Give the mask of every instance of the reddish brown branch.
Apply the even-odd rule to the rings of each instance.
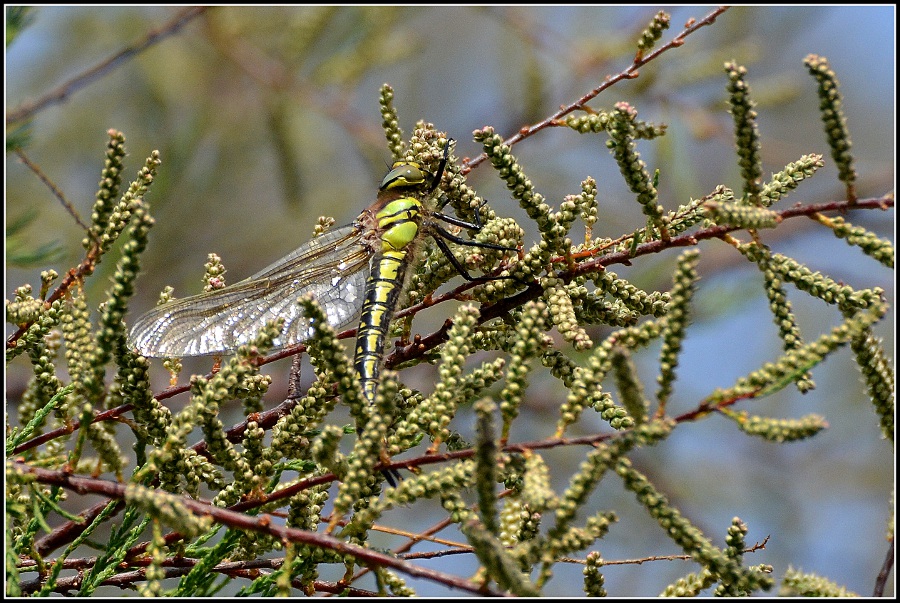
[[[555,124],[558,120],[572,112],[583,107],[601,93],[621,80],[632,79],[639,77],[638,69],[667,51],[682,46],[686,37],[701,28],[712,24],[723,13],[728,10],[728,6],[720,6],[701,20],[691,20],[683,31],[670,41],[645,56],[636,56],[631,65],[617,74],[611,76],[607,76],[601,84],[572,103],[564,106],[547,118],[533,125],[522,127],[517,133],[505,140],[504,144],[510,147],[544,129]],[[487,159],[487,154],[483,153],[474,158],[464,160],[461,173],[466,174],[473,168]]]
[[[217,522],[239,530],[246,530],[265,533],[281,540],[330,550],[340,555],[346,555],[355,558],[359,564],[386,567],[408,575],[442,584],[446,586],[475,594],[501,596],[503,593],[454,575],[425,568],[374,550],[345,542],[329,535],[279,525],[269,514],[251,516],[228,509],[224,509],[185,496],[178,499],[186,508],[198,516],[209,516]],[[14,462],[14,470],[30,474],[39,482],[58,486],[82,494],[96,494],[116,499],[124,499],[126,491],[126,484],[95,478],[80,477],[61,471],[34,467],[22,462]]]
[[[280,569],[284,562],[284,558],[223,562],[212,567],[209,571],[231,576],[253,579],[259,576],[261,569],[276,570]],[[148,566],[151,561],[147,558],[129,560],[128,566],[138,568],[133,570],[120,572],[100,582],[100,586],[132,587],[137,583],[146,581],[146,571],[140,568]],[[188,574],[200,560],[183,557],[165,559],[160,565],[162,580],[182,577]],[[374,597],[379,595],[374,592],[329,581],[315,580],[312,585],[316,592],[365,597]],[[78,575],[59,578],[55,581],[53,592],[64,594],[82,587],[84,572],[79,571]],[[62,562],[63,569],[88,570],[96,564],[97,558],[71,559]],[[45,578],[32,579],[21,582],[21,591],[25,594],[31,594],[38,591],[43,585]],[[19,566],[20,573],[36,567],[36,563],[27,561]],[[291,582],[296,589],[306,588],[298,578]]]
[[[667,249],[694,246],[701,240],[720,238],[729,233],[745,229],[735,226],[713,226],[672,238],[667,241],[657,240],[641,244],[632,250],[613,253],[577,264],[574,268],[559,272],[556,276],[567,282],[580,275],[597,271],[609,266],[619,264],[628,265],[636,257],[658,253]],[[783,220],[798,217],[807,217],[823,211],[845,211],[858,208],[887,210],[895,205],[892,193],[881,197],[852,202],[847,200],[797,206],[778,212]],[[453,322],[448,319],[440,329],[407,345],[396,348],[386,361],[388,367],[395,366],[421,356],[446,340]],[[503,315],[511,310],[543,295],[543,290],[538,283],[532,283],[526,289],[481,310],[479,325]],[[475,285],[468,283],[445,295],[448,299]],[[405,313],[411,313],[413,309],[407,309]],[[565,258],[560,258],[561,264]]]

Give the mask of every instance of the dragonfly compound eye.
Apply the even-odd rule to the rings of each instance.
[[[401,162],[394,165],[390,172],[385,176],[380,186],[380,190],[386,190],[405,187],[422,185],[426,178],[425,173],[418,165],[408,162]]]

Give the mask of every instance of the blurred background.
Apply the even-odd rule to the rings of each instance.
[[[184,7],[40,7],[31,12],[32,24],[6,49],[6,116],[161,30],[164,37],[31,116],[25,151],[88,221],[111,127],[125,132],[129,154],[125,182],[131,181],[152,149],[160,150],[163,165],[148,197],[156,221],[130,318],[152,307],[163,285],[172,284],[179,297],[199,292],[207,252],[218,252],[236,283],[308,240],[320,214],[348,224],[370,201],[391,159],[382,132],[377,89],[388,81],[407,136],[420,118],[456,137],[458,158],[479,154],[470,132],[490,124],[505,138],[566,106],[630,64],[641,31],[659,9],[650,7],[244,7],[210,8],[175,31],[168,26]],[[639,79],[619,83],[588,104],[599,110],[625,99],[638,109],[640,119],[669,124],[666,137],[637,145],[649,168],[660,170],[660,202],[670,210],[723,184],[741,190],[722,62],[732,59],[746,66],[759,117],[765,177],[808,153],[824,153],[827,166],[788,197],[787,203],[844,199],[820,122],[815,84],[802,62],[809,52],[826,56],[840,79],[856,162],[860,198],[880,196],[894,189],[895,8],[885,7],[735,7],[641,70]],[[803,397],[794,388],[736,408],[765,416],[796,417],[816,412],[826,417],[831,429],[808,441],[779,446],[748,438],[719,416],[679,427],[663,445],[634,454],[636,466],[720,547],[732,516],[749,524],[748,545],[770,537],[765,549],[745,558],[745,564],[771,564],[778,579],[789,566],[827,577],[860,594],[869,595],[887,549],[885,535],[893,489],[893,450],[880,431],[849,349],[842,349],[812,372],[818,388]],[[703,242],[694,323],[689,329],[669,410],[674,415],[691,409],[712,391],[778,357],[782,348],[756,270],[726,244]],[[600,215],[594,235],[615,237],[640,227],[644,221],[601,137],[550,127],[513,148],[525,171],[554,209],[589,175],[598,180]],[[28,246],[53,245],[54,259],[33,266],[7,265],[6,297],[25,282],[39,288],[39,271],[52,266],[61,274],[81,261],[83,233],[42,183],[11,153],[6,153],[6,222],[38,212],[25,237]],[[762,237],[772,248],[855,288],[883,287],[892,310],[876,328],[893,358],[894,273],[809,221],[793,220]],[[606,478],[592,499],[593,509],[616,509],[621,519],[597,547],[608,561],[679,553],[616,477]],[[558,382],[537,369],[511,441],[533,441],[551,436],[565,393]],[[683,560],[605,567],[607,590],[618,596],[650,596],[697,567]],[[612,269],[649,291],[669,289],[676,250]],[[811,341],[841,321],[838,311],[787,287],[806,341]],[[501,214],[526,220],[488,164],[470,173],[470,183]],[[435,503],[392,512],[383,522],[417,532],[442,516]],[[545,452],[561,492],[588,450],[571,447]],[[580,594],[581,564],[559,564],[545,595]],[[846,219],[894,240],[894,212],[853,212]],[[22,357],[7,368],[7,409],[12,414],[30,370]],[[474,557],[459,555],[417,563],[465,576],[477,568]],[[636,356],[648,396],[653,396],[659,351],[657,345]],[[101,300],[116,258],[107,256],[86,291],[93,308]],[[664,43],[711,8],[676,7]],[[429,333],[454,311],[444,303],[415,320],[414,333]],[[267,407],[282,401],[289,360],[266,367],[275,376]],[[434,366],[402,373],[409,384],[428,390]],[[570,435],[609,429],[588,411]],[[408,578],[421,595],[454,595],[441,587]],[[186,361],[185,374],[208,371],[209,360]],[[471,434],[471,415],[463,411],[453,427]],[[224,410],[226,426],[238,421],[238,408]],[[164,388],[168,378],[160,365],[154,385]],[[387,537],[376,546],[393,547],[403,540]],[[596,343],[610,332],[599,328],[590,333]]]

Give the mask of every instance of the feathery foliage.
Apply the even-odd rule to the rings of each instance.
[[[741,596],[765,594],[847,595],[847,589],[825,578],[754,560],[764,534],[738,517],[719,527],[679,507],[677,457],[665,458],[677,431],[709,427],[713,417],[728,425],[734,439],[774,446],[802,445],[830,429],[830,417],[777,407],[786,387],[817,397],[812,373],[833,364],[842,347],[858,366],[873,414],[849,405],[840,412],[874,426],[893,445],[894,364],[875,329],[891,309],[878,281],[843,283],[840,273],[823,274],[783,244],[798,221],[846,241],[845,252],[863,251],[858,260],[893,269],[893,243],[862,226],[867,212],[893,208],[893,197],[860,198],[865,179],[857,170],[836,74],[823,56],[806,57],[827,135],[797,160],[764,177],[766,108],[751,92],[752,72],[735,60],[718,62],[718,76],[733,123],[738,196],[724,183],[685,199],[669,198],[673,167],[649,150],[667,142],[668,125],[638,120],[639,100],[624,100],[630,89],[614,85],[660,66],[698,31],[728,17],[717,8],[665,42],[672,17],[659,10],[640,33],[628,33],[633,63],[553,115],[504,138],[498,126],[482,126],[472,134],[483,155],[450,159],[434,196],[444,212],[458,215],[460,235],[492,247],[447,243],[418,250],[405,293],[373,405],[368,405],[340,334],[328,325],[328,309],[311,296],[293,300],[310,320],[310,337],[287,351],[308,356],[314,373],[301,379],[299,361],[293,369],[291,394],[283,397],[267,366],[289,354],[278,349],[281,320],[256,325],[254,338],[228,358],[216,358],[208,375],[181,376],[181,359],[165,359],[173,382],[164,390],[151,385],[151,362],[133,350],[126,335],[145,251],[154,234],[150,201],[166,184],[166,154],[153,150],[130,182],[125,135],[109,129],[105,153],[98,153],[99,185],[82,239],[83,254],[62,277],[52,269],[40,273],[41,292],[20,284],[7,301],[7,365],[28,370],[7,433],[7,595],[98,594],[98,588],[137,588],[144,596],[212,596],[224,588],[244,594],[418,594],[409,577],[468,593],[538,596],[562,585],[569,596],[616,594],[610,540],[621,536],[620,506],[636,504],[691,565],[662,594]],[[370,75],[370,65],[392,64],[417,52],[414,39],[389,35],[409,16],[398,7],[307,8],[292,40],[272,39],[273,47],[304,57],[301,86],[348,86]],[[772,311],[770,359],[721,387],[684,383],[688,365],[696,360],[691,334],[704,326],[700,302],[723,254],[760,276],[746,279]],[[566,140],[597,139],[610,153],[597,158],[616,170],[637,219],[613,234],[608,182],[587,173],[568,182],[568,194],[557,194],[529,145],[551,126]],[[438,164],[450,137],[439,126],[420,120],[409,137],[400,126],[411,117],[394,104],[410,92],[384,85],[377,100],[385,138],[379,156],[430,166]],[[470,555],[479,565],[473,576],[437,571],[407,549],[430,538],[446,553]],[[825,164],[823,147],[829,148],[845,198],[788,203]],[[221,53],[243,51],[222,46],[227,12],[186,8],[162,30],[167,36],[201,15]],[[281,166],[296,164],[281,107],[272,95],[264,100]],[[480,178],[494,178],[518,207],[485,201],[471,170],[480,166]],[[288,89],[294,76],[260,55],[257,77]],[[35,13],[9,8],[7,47],[26,31]],[[202,281],[206,292],[224,287],[222,259],[211,253]],[[403,518],[417,509],[439,509],[440,523],[431,531]],[[331,29],[354,32],[328,58],[316,53]],[[724,353],[702,350],[712,376],[729,374]],[[674,267],[656,287],[627,267],[667,270]],[[43,109],[39,104],[16,111],[7,127],[18,127]],[[655,396],[646,380],[645,356],[657,357]],[[85,493],[101,499],[73,516],[70,503]],[[50,262],[40,244],[19,240],[16,246]],[[426,333],[424,315],[440,310],[444,324]],[[831,318],[810,326],[804,318],[810,306]],[[567,578],[572,560],[584,566],[577,588]],[[118,61],[155,43],[152,37],[124,50]],[[578,455],[578,466],[553,461],[560,451]],[[335,220],[320,217],[313,234],[327,233]],[[407,540],[407,548],[388,550],[387,535]],[[459,285],[459,265],[477,276]],[[242,418],[230,426],[226,410],[235,408]],[[743,343],[722,338],[719,345],[741,350]],[[632,498],[611,497],[612,482]],[[302,185],[282,179],[290,197]],[[430,382],[419,369],[435,364]],[[659,557],[651,550],[635,566]],[[452,525],[454,537],[436,534]]]

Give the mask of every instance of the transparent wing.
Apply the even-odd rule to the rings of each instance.
[[[140,317],[131,330],[130,344],[146,357],[172,357],[197,356],[231,352],[254,337],[266,321],[282,316],[285,320],[284,330],[276,342],[276,349],[304,341],[311,335],[310,324],[296,302],[300,295],[311,292],[325,311],[331,326],[341,328],[357,319],[363,300],[366,280],[368,276],[370,253],[363,242],[363,226],[353,224],[326,233],[310,241],[250,278],[219,290],[180,299],[153,309]]]

